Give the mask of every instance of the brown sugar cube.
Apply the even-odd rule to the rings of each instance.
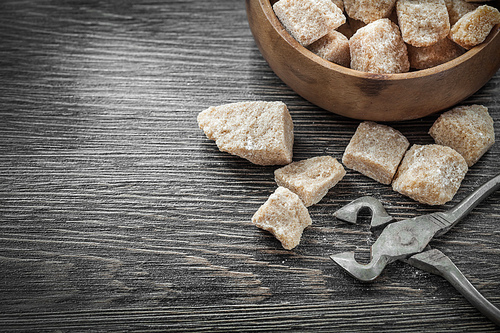
[[[343,12],[343,1],[335,0],[315,0],[315,3],[321,11],[325,13],[327,20],[327,22],[330,26],[329,32],[330,31],[337,28],[346,22],[346,18]]]
[[[403,40],[407,43],[417,47],[424,47],[429,46],[448,36],[450,29],[450,25],[447,7],[444,0],[398,0],[396,6],[397,14]]]
[[[327,60],[340,65],[347,67],[349,67],[350,63],[350,57],[349,42],[348,38],[341,33],[337,31],[331,31],[326,35],[315,42],[309,46],[309,50],[321,57]]]
[[[392,22],[388,19],[384,18],[371,23],[361,28],[351,37],[350,42],[351,68],[357,70],[367,72],[380,74],[389,73],[403,73],[409,70],[409,63],[406,46],[402,39],[397,25]]]
[[[478,5],[464,1],[465,0],[445,0],[446,8],[447,6],[450,22],[450,26],[452,26],[465,14],[474,10],[478,7]]]
[[[407,151],[394,179],[392,186],[394,190],[419,202],[430,205],[440,205],[444,204],[452,199],[458,190],[463,179],[468,170],[467,164],[463,157],[457,152],[449,147],[434,144],[432,145],[414,145]]]
[[[500,12],[495,8],[484,4],[473,11],[466,14],[459,19],[451,29],[449,36],[456,43],[467,49],[469,49],[483,42],[496,24],[500,24]]]
[[[494,124],[493,120],[489,114],[487,108],[481,105],[473,105],[469,106],[460,106],[444,113],[435,121],[429,132],[437,144],[448,146],[452,148],[462,155],[466,161],[469,167],[475,164],[495,142]]]
[[[258,101],[254,102],[240,102],[211,107],[201,112],[197,119],[200,127],[209,139],[215,140],[219,150],[239,156],[259,165],[283,165],[292,162],[292,153],[294,139],[293,130],[293,122],[286,105],[281,102],[271,102]]]
[[[281,243],[284,249],[290,250],[296,247],[299,243],[304,229],[313,224],[308,211],[299,197],[294,193],[283,187],[278,187],[276,190],[268,199],[257,211],[252,218],[252,223],[262,229],[271,232]]]
[[[342,161],[345,166],[355,170],[383,184],[390,184],[401,160],[410,144],[405,136],[398,131],[388,126],[367,121],[360,124],[345,150]]]
[[[330,156],[319,156],[305,160],[294,162],[274,171],[275,179],[278,185],[289,189],[300,197],[306,207],[310,206],[319,202],[327,193],[334,186],[344,177],[346,173],[342,165],[334,158]]]
[[[456,58],[465,53],[465,49],[447,38],[443,38],[435,44],[427,47],[415,47],[409,44],[407,45],[409,61],[410,61],[410,67],[416,69],[427,69],[447,62]]]
[[[387,18],[391,13],[397,0],[344,0],[344,5],[347,15],[351,18],[362,21],[367,24],[375,21],[382,18]]]
[[[320,38],[324,36],[330,31],[335,29],[345,22],[345,17],[339,7],[330,0],[280,0],[273,5],[273,9],[276,15],[285,28],[298,42],[304,46],[308,46]]]

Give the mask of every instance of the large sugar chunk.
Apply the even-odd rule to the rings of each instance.
[[[341,9],[330,0],[280,0],[273,5],[273,9],[276,15],[285,28],[298,42],[304,46],[308,46],[331,31],[343,24],[346,20]]]
[[[466,52],[462,47],[447,38],[443,38],[435,44],[427,47],[415,47],[408,44],[408,55],[411,68],[420,69],[424,69],[433,67],[447,62],[456,58]]]
[[[396,0],[345,0],[344,5],[347,15],[351,18],[362,21],[367,24],[375,21],[379,19],[389,17],[394,7]]]
[[[460,106],[444,113],[439,117],[430,129],[429,133],[438,144],[448,146],[454,149],[464,157],[469,167],[475,164],[480,158],[495,142],[495,137],[493,120],[489,114],[487,108],[481,105],[472,105],[470,106]]]
[[[444,0],[398,0],[396,5],[397,15],[403,39],[407,43],[417,47],[424,47],[429,46],[444,38],[449,34],[450,26],[448,11]]]
[[[483,42],[496,24],[500,24],[500,12],[495,8],[487,5],[483,5],[461,17],[450,30],[450,38],[456,43],[467,49],[469,49]]]
[[[405,136],[398,131],[388,126],[367,121],[360,124],[345,150],[342,161],[345,166],[355,170],[383,184],[390,184],[401,160],[409,146],[409,143]]]
[[[348,38],[341,33],[337,31],[331,31],[326,35],[315,42],[308,47],[312,52],[325,59],[334,63],[347,67],[349,67],[350,63],[350,57],[349,42]]]
[[[199,126],[209,139],[215,140],[218,147],[221,151],[227,152],[244,158],[255,164],[262,165],[282,165],[290,163],[292,159],[293,139],[293,122],[286,105],[281,102],[268,102],[259,101],[255,102],[241,102],[222,105],[209,108],[198,115]]]
[[[327,193],[334,186],[343,178],[346,172],[341,164],[334,158],[330,156],[319,156],[305,160],[294,162],[275,171],[275,179],[278,185],[289,189],[300,197],[306,207],[313,205],[320,201]]]
[[[458,190],[463,179],[468,170],[467,164],[463,157],[452,148],[440,145],[414,145],[407,152],[397,172],[394,180],[392,186],[394,190],[419,202],[430,205],[440,205],[444,204],[452,199]]]
[[[298,245],[304,229],[313,223],[306,208],[298,195],[283,187],[279,187],[258,210],[252,218],[253,224],[262,229],[270,232],[279,240],[285,249],[290,250]]]
[[[409,71],[409,63],[406,45],[402,39],[397,25],[392,22],[388,19],[384,18],[371,23],[357,30],[350,40],[351,68],[357,70],[366,72],[382,74],[387,73],[400,73]]]
[[[478,7],[478,5],[471,3],[469,3],[463,0],[445,0],[445,1],[448,11],[450,21],[450,25],[452,26],[465,14],[474,10]]]

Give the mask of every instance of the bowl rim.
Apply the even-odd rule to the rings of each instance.
[[[302,55],[310,60],[327,69],[336,71],[344,75],[353,76],[362,79],[389,80],[401,80],[416,79],[444,72],[456,67],[472,58],[483,50],[489,43],[493,39],[497,37],[500,33],[500,24],[495,25],[492,30],[483,43],[479,44],[458,57],[442,64],[426,69],[418,70],[402,73],[381,74],[364,72],[339,65],[322,58],[303,46],[290,35],[283,26],[275,14],[271,4],[270,0],[258,0],[263,12],[275,31],[292,47]]]

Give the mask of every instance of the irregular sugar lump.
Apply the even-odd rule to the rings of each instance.
[[[344,5],[347,15],[351,18],[362,21],[367,24],[375,21],[379,19],[389,17],[394,7],[396,0],[345,0]]]
[[[429,133],[434,139],[437,144],[448,146],[454,149],[464,157],[469,167],[475,164],[495,142],[494,124],[493,120],[489,114],[487,108],[481,105],[472,105],[468,106],[460,106],[441,114],[430,129]]]
[[[258,227],[271,233],[279,240],[285,249],[290,250],[298,246],[304,229],[313,224],[308,211],[301,200],[298,195],[283,187],[278,187],[276,190],[268,199],[257,211],[252,218],[252,223]]]
[[[445,0],[446,8],[447,6],[450,22],[450,26],[453,26],[462,16],[471,11],[475,10],[478,6],[477,4],[469,3],[463,0]]]
[[[380,74],[399,73],[407,72],[410,68],[406,46],[402,39],[397,25],[392,22],[388,19],[384,18],[371,23],[359,29],[351,38],[349,42],[351,59],[351,68],[357,70],[367,72]]]
[[[444,0],[398,0],[396,6],[396,10],[399,24],[403,40],[407,43],[417,47],[424,47],[429,46],[448,36],[450,29],[450,25],[448,11]]]
[[[318,156],[312,158],[295,162],[278,169],[274,171],[276,183],[280,186],[285,187],[298,195],[301,199],[306,207],[310,206],[319,202],[328,192],[332,188],[344,177],[346,173],[342,165],[334,158],[330,156]]]
[[[208,138],[216,141],[219,150],[244,158],[255,164],[262,165],[284,165],[292,162],[294,136],[293,131],[293,122],[286,105],[281,102],[271,102],[258,101],[254,102],[241,102],[209,107],[198,115],[198,124]]]
[[[341,9],[330,0],[280,0],[273,5],[273,9],[276,15],[285,28],[298,42],[304,46],[308,46],[338,27],[345,23],[346,19]]]
[[[410,67],[416,69],[426,69],[445,63],[454,59],[465,53],[465,49],[447,38],[443,38],[435,44],[427,47],[415,47],[409,44],[407,45],[409,61],[410,61]]]
[[[349,42],[348,38],[341,33],[337,31],[331,31],[326,35],[315,42],[309,46],[309,50],[321,57],[331,62],[347,67],[349,67],[350,63],[350,57]]]
[[[393,181],[392,186],[394,190],[421,203],[431,205],[441,205],[453,199],[460,186],[463,179],[468,171],[468,167],[464,158],[452,148],[440,145],[433,144],[431,145],[413,145],[406,153]]]
[[[357,171],[383,184],[390,184],[405,153],[409,146],[409,143],[405,136],[398,131],[388,126],[367,121],[360,124],[345,150],[342,161],[345,166],[349,168]]]
[[[474,10],[462,16],[453,26],[450,31],[449,36],[451,40],[465,48],[469,49],[483,42],[496,24],[500,24],[500,13],[498,9],[487,5],[483,5]]]

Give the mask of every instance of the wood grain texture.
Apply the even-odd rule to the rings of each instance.
[[[330,262],[329,254],[356,249],[365,260],[373,238],[366,224],[348,225],[332,218],[333,210],[362,195],[373,195],[382,200],[389,213],[398,219],[449,208],[500,170],[500,149],[498,143],[470,170],[454,200],[443,207],[430,207],[418,204],[349,169],[345,178],[318,204],[309,208],[314,225],[305,231],[300,247],[286,252],[273,237],[250,224],[252,215],[274,190],[273,167],[255,166],[240,158],[219,152],[213,141],[208,140],[197,126],[196,115],[208,106],[246,100],[281,100],[288,105],[295,124],[294,160],[325,154],[340,158],[359,121],[331,114],[302,99],[276,77],[260,54],[249,30],[243,1],[154,1],[50,0],[28,1],[0,1],[0,327],[6,331],[351,331],[356,332],[383,331],[488,332],[499,331],[444,280],[399,262],[390,265],[378,280],[370,284],[357,282]],[[500,307],[500,195],[497,191],[447,234],[431,243],[449,256],[481,293],[493,303]],[[487,105],[500,133],[500,73],[465,102]],[[427,132],[437,115],[417,120],[390,124],[415,143],[432,143]]]

